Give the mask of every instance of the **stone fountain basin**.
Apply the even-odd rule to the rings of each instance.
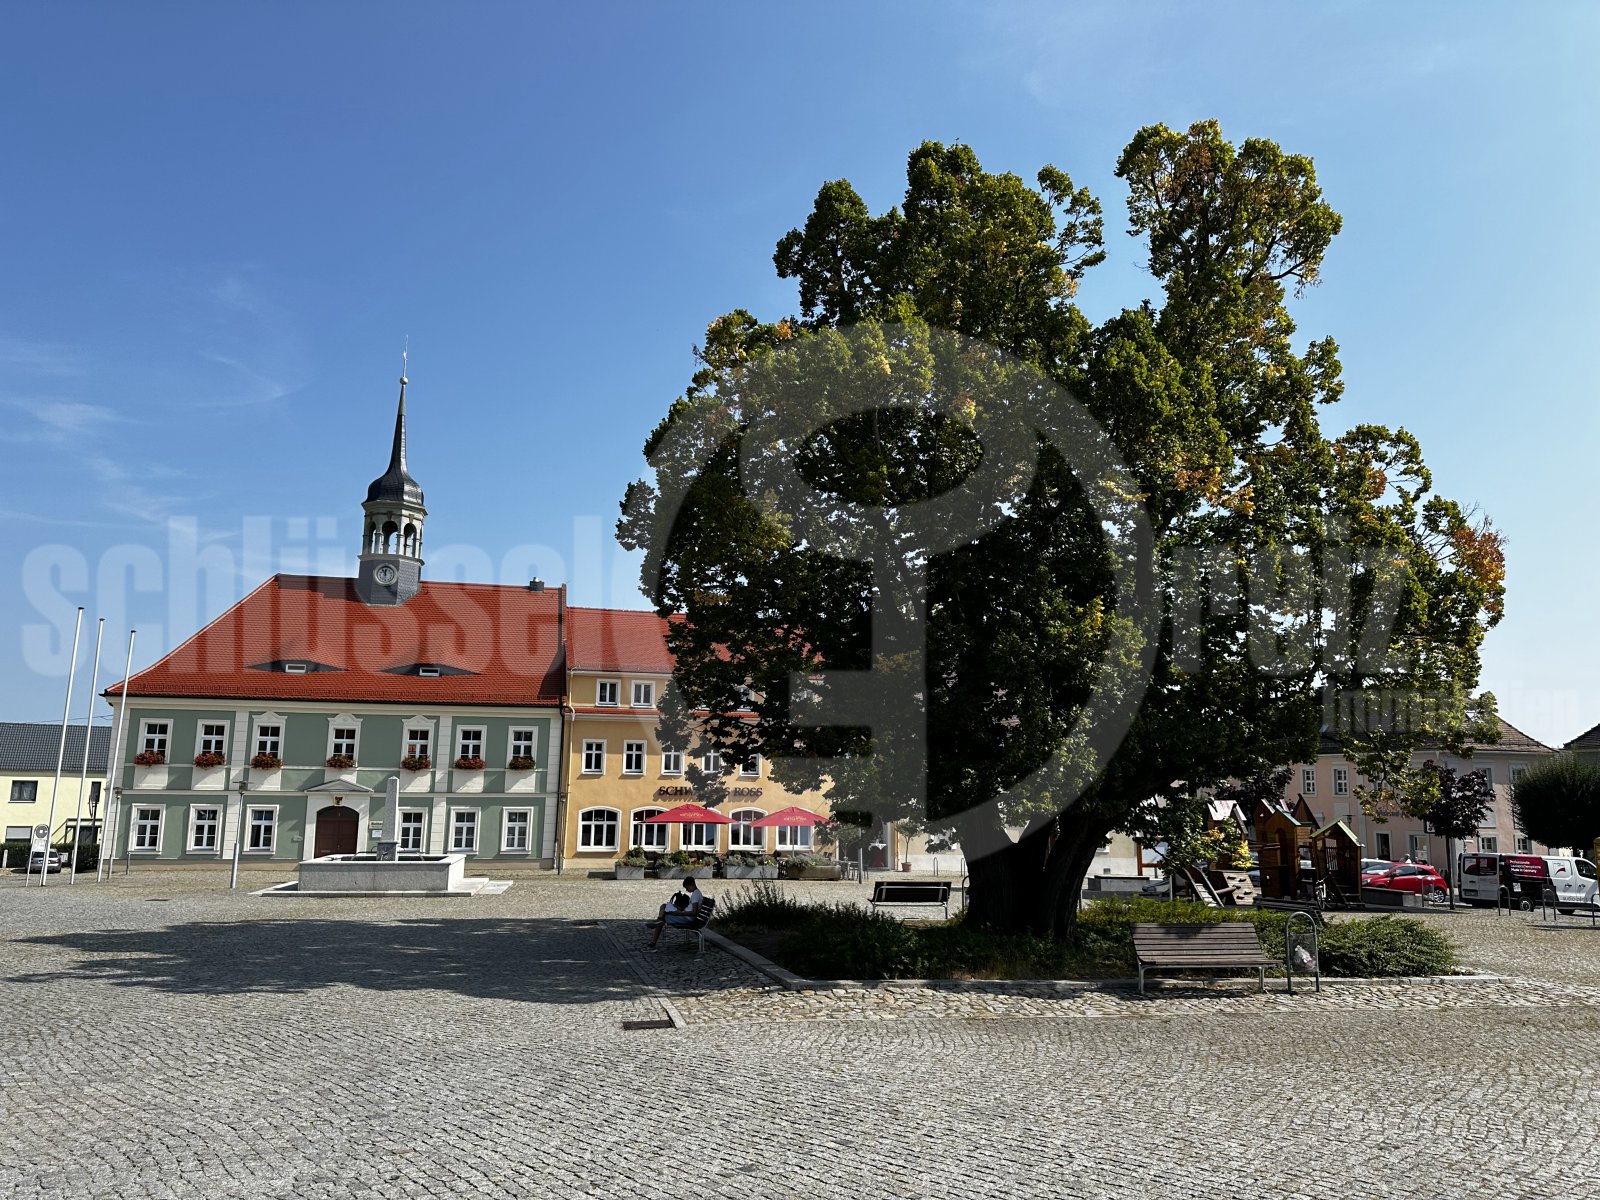
[[[381,860],[373,853],[321,856],[300,862],[298,889],[300,893],[317,892],[450,892],[462,890],[466,856],[460,853],[437,855],[404,855],[396,860]]]

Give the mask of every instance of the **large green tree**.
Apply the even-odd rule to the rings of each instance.
[[[1571,847],[1581,854],[1589,852],[1600,838],[1600,763],[1589,757],[1566,753],[1550,757],[1532,767],[1517,779],[1512,788],[1513,809],[1519,830],[1533,840],[1555,847]]]
[[[847,181],[825,183],[804,225],[779,239],[774,264],[799,285],[799,313],[768,323],[741,309],[711,322],[692,382],[645,444],[654,477],[630,487],[618,536],[645,552],[643,584],[670,625],[678,666],[664,712],[663,737],[686,744],[692,716],[735,763],[765,751],[782,780],[828,786],[835,806],[891,819],[912,812],[961,841],[974,885],[967,919],[995,927],[1066,933],[1096,847],[1149,799],[1177,799],[1314,754],[1319,729],[1336,720],[1348,745],[1396,763],[1426,739],[1455,745],[1468,735],[1481,636],[1500,616],[1503,561],[1494,531],[1433,491],[1418,443],[1407,432],[1367,424],[1330,438],[1318,418],[1343,389],[1332,340],[1297,341],[1288,303],[1314,281],[1341,219],[1324,201],[1310,160],[1254,138],[1236,146],[1209,121],[1184,130],[1143,128],[1120,157],[1132,233],[1143,237],[1162,295],[1093,325],[1074,303],[1085,273],[1105,256],[1100,203],[1052,166],[1035,179],[985,172],[969,147],[925,143],[910,154],[903,204],[875,216]],[[989,500],[953,509],[948,528],[977,530],[958,545],[930,546],[926,512],[981,475]],[[1021,448],[995,431],[1032,420],[1038,439]],[[805,514],[805,491],[837,501],[827,512]],[[848,687],[845,671],[870,672],[871,687]],[[807,703],[837,704],[823,725]]]

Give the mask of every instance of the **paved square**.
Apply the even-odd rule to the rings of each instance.
[[[1600,931],[1469,912],[1431,916],[1467,946],[1471,967],[1518,978],[1502,984],[1331,985],[1321,997],[1175,988],[1148,1002],[1121,991],[881,988],[838,995],[785,993],[725,954],[640,953],[662,885],[524,875],[505,894],[468,900],[284,900],[225,891],[225,872],[135,873],[109,883],[22,889],[19,876],[0,877],[0,1189],[3,1197],[995,1197],[1028,1196],[1422,1197],[1591,1196],[1599,1193]],[[624,1020],[660,1018],[669,1006],[686,1023],[680,1029],[624,1031]],[[812,885],[835,899],[855,885]]]

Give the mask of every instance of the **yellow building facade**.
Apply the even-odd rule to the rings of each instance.
[[[792,792],[773,779],[768,760],[728,768],[726,800],[717,809],[734,824],[651,825],[647,819],[683,804],[700,802],[686,776],[687,754],[700,755],[699,767],[710,774],[724,769],[716,757],[696,747],[685,753],[663,749],[657,737],[658,705],[674,666],[665,641],[665,621],[651,613],[574,607],[567,610],[567,709],[565,714],[561,804],[562,868],[604,870],[632,847],[653,855],[682,851],[705,857],[741,853],[768,855],[812,850],[818,839],[809,827],[753,828],[753,821],[792,806],[825,815],[829,807],[819,791]]]
[[[7,867],[24,865],[19,847],[31,841],[36,826],[49,825],[51,846],[71,845],[73,820],[80,819],[83,843],[91,842],[104,817],[108,793],[105,770],[111,729],[97,726],[86,737],[83,725],[68,726],[59,791],[54,784],[61,733],[59,724],[0,722],[0,817],[5,843],[14,848],[8,856]],[[88,777],[80,794],[80,776],[86,739],[89,745]]]

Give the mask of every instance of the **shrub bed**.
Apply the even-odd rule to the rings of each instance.
[[[753,934],[778,964],[807,977],[865,979],[932,978],[1042,979],[1130,977],[1136,973],[1131,929],[1138,921],[1214,923],[1246,920],[1256,926],[1265,953],[1282,960],[1287,913],[1272,910],[1208,908],[1196,902],[1141,899],[1109,899],[1085,903],[1073,941],[968,928],[958,921],[909,923],[851,902],[810,904],[788,893],[779,883],[755,882],[722,902],[714,926],[730,936]],[[1321,969],[1327,976],[1384,977],[1446,974],[1456,965],[1456,953],[1448,938],[1419,920],[1387,915],[1341,920],[1320,931]]]

